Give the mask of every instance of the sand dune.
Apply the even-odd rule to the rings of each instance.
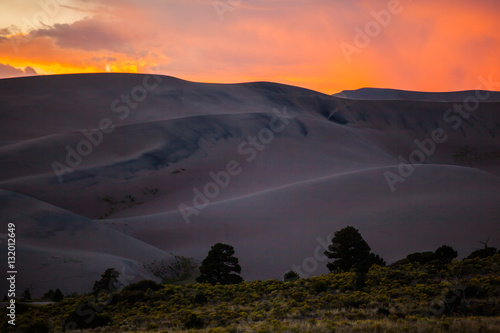
[[[457,249],[461,256],[466,255],[479,244],[477,240],[500,234],[500,227],[497,222],[498,210],[494,208],[500,199],[500,178],[470,168],[436,165],[424,165],[419,167],[417,173],[399,188],[397,194],[386,190],[387,186],[382,175],[386,169],[395,171],[395,167],[377,168],[318,178],[243,196],[212,203],[191,219],[189,226],[178,211],[144,217],[112,220],[108,221],[121,231],[126,224],[127,232],[133,236],[159,247],[166,246],[174,251],[185,251],[194,256],[209,249],[211,243],[220,241],[238,245],[238,253],[246,275],[251,278],[263,278],[282,274],[308,257],[314,256],[313,251],[318,244],[317,238],[324,239],[330,234],[346,225],[356,225],[374,249],[390,262],[422,249],[434,249],[446,243]],[[324,262],[319,263],[318,272],[326,273]]]
[[[85,292],[92,289],[93,284],[107,268],[114,267],[130,282],[143,278],[156,279],[152,275],[144,270],[142,264],[151,262],[156,259],[171,260],[172,256],[163,251],[148,244],[100,224],[59,208],[17,193],[0,190],[1,206],[1,214],[5,232],[3,238],[7,237],[7,223],[11,222],[15,224],[16,243],[17,281],[18,288],[24,288],[29,287],[35,294],[39,295],[51,289],[59,288],[66,294],[74,291]],[[6,278],[2,278],[2,290],[7,290]]]
[[[462,103],[467,97],[476,95],[476,91],[471,90],[467,91],[449,92],[424,92],[408,91],[391,89],[369,88],[361,88],[363,89],[351,90],[345,90],[339,93],[332,95],[336,97],[359,100],[396,100],[419,101],[450,102],[455,102]],[[480,90],[477,94],[485,95],[489,95],[485,101],[490,102],[500,102],[500,94],[497,92],[491,92]]]
[[[31,286],[40,292],[60,285],[70,291],[86,290],[107,266],[129,267],[135,276],[149,276],[140,269],[144,263],[171,253],[202,259],[213,243],[226,242],[234,245],[246,279],[276,277],[295,265],[299,269],[315,260],[318,267],[302,268],[302,274],[324,274],[326,262],[317,250],[337,230],[347,225],[357,226],[374,250],[390,262],[415,251],[432,250],[445,243],[454,247],[464,256],[491,235],[491,245],[497,244],[500,189],[500,94],[491,92],[490,98],[472,106],[462,102],[476,92],[425,93],[378,89],[363,89],[330,96],[302,88],[265,82],[234,84],[201,84],[164,76],[121,74],[91,74],[36,77],[0,80],[0,176],[2,224],[12,219],[19,226],[20,260],[26,273],[21,286]],[[420,158],[412,174],[401,176],[401,160]],[[46,278],[35,281],[31,276],[40,269]],[[387,182],[387,174],[399,176],[401,181]]]

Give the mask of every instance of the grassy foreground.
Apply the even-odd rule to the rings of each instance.
[[[182,285],[157,285],[150,283],[139,283],[112,294],[102,294],[98,300],[91,294],[65,298],[57,304],[39,306],[18,304],[15,328],[7,323],[6,308],[1,309],[0,332],[61,332],[66,327],[95,327],[81,330],[87,332],[306,332],[500,332],[500,254],[484,259],[466,259],[445,265],[428,265],[412,264],[404,261],[388,267],[373,266],[364,278],[352,272],[331,274],[288,282],[274,280],[245,282],[235,285],[186,284]]]

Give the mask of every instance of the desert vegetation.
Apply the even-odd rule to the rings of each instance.
[[[414,253],[388,266],[381,258],[373,254],[355,228],[347,230],[356,241],[348,249],[360,248],[364,254],[357,257],[355,261],[363,265],[331,266],[337,268],[332,273],[305,279],[292,271],[285,273],[282,280],[244,281],[238,276],[240,269],[233,246],[219,243],[213,246],[200,268],[201,273],[195,282],[191,279],[173,284],[167,282],[159,283],[147,280],[131,284],[119,290],[106,287],[117,282],[118,272],[109,268],[94,285],[91,293],[61,298],[58,291],[58,302],[45,305],[18,304],[17,328],[8,325],[3,313],[0,325],[1,332],[60,332],[74,330],[89,332],[325,332],[496,332],[500,326],[500,253],[484,241],[484,248],[475,251],[466,259],[456,260],[456,251],[445,245],[433,251]],[[337,251],[337,261],[343,248],[333,241],[330,251]],[[339,241],[346,232],[338,232],[334,241]],[[369,267],[365,260],[374,261]],[[342,263],[347,264],[344,256]]]

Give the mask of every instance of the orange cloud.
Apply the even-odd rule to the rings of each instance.
[[[72,23],[54,24],[32,32],[28,35],[0,33],[0,62],[19,68],[30,66],[42,74],[115,71],[120,72],[147,72],[154,68],[160,73],[194,81],[214,82],[272,81],[296,85],[328,93],[368,86],[430,91],[475,89],[480,75],[500,78],[500,69],[497,58],[500,53],[499,24],[500,5],[497,1],[489,0],[474,3],[465,0],[443,1],[420,0],[416,1],[400,0],[400,12],[391,15],[389,24],[369,38],[369,43],[353,54],[349,63],[340,47],[341,43],[355,45],[356,28],[364,30],[367,24],[376,24],[372,11],[379,12],[387,9],[392,0],[380,2],[364,1],[327,1],[317,0],[271,1],[257,0],[227,3],[232,9],[222,13],[216,11],[211,0],[179,1],[148,0],[139,3],[91,0],[101,10],[89,12],[88,16]],[[23,36],[27,38],[14,51],[11,41]]]

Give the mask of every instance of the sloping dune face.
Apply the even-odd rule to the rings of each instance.
[[[161,250],[99,223],[43,202],[15,192],[0,190],[0,197],[2,205],[2,222],[6,233],[9,222],[15,225],[15,262],[17,272],[16,283],[17,287],[30,288],[31,292],[40,295],[51,289],[59,288],[66,291],[87,292],[92,290],[93,284],[107,268],[113,267],[121,273],[120,282],[126,284],[144,279],[157,279],[151,273],[146,271],[143,263],[150,263],[156,260],[172,260],[171,256]],[[6,285],[3,278],[2,287]],[[4,240],[6,234],[2,233]]]
[[[300,88],[264,82],[227,85],[193,83],[166,76],[118,74],[91,74],[25,78],[0,80],[0,187],[3,191],[0,206],[4,233],[9,220],[15,222],[23,241],[23,266],[27,273],[42,259],[59,269],[46,269],[47,280],[60,280],[69,265],[49,262],[52,257],[78,257],[81,264],[64,278],[68,292],[76,285],[90,285],[107,266],[126,266],[138,276],[148,274],[140,270],[141,265],[171,253],[202,259],[215,242],[225,242],[234,246],[246,279],[274,278],[293,268],[303,276],[326,273],[326,259],[322,254],[335,231],[348,225],[357,227],[374,250],[390,262],[416,251],[434,250],[444,244],[454,246],[463,257],[489,237],[492,245],[498,242],[500,203],[500,107],[498,93],[479,91],[433,94],[382,90],[378,96],[373,90],[349,93],[344,96],[330,96]],[[82,239],[85,234],[92,238],[92,242],[63,242],[73,237]],[[34,284],[26,274],[25,285]],[[55,228],[61,233],[45,233]]]
[[[359,100],[395,100],[418,101],[450,102],[456,102],[461,103],[466,99],[476,95],[476,91],[439,92],[419,92],[390,89],[370,88],[363,88],[356,90],[345,90],[339,93],[332,95],[336,97]],[[489,92],[480,90],[478,94],[488,94],[484,99],[490,102],[500,102],[500,92]]]

